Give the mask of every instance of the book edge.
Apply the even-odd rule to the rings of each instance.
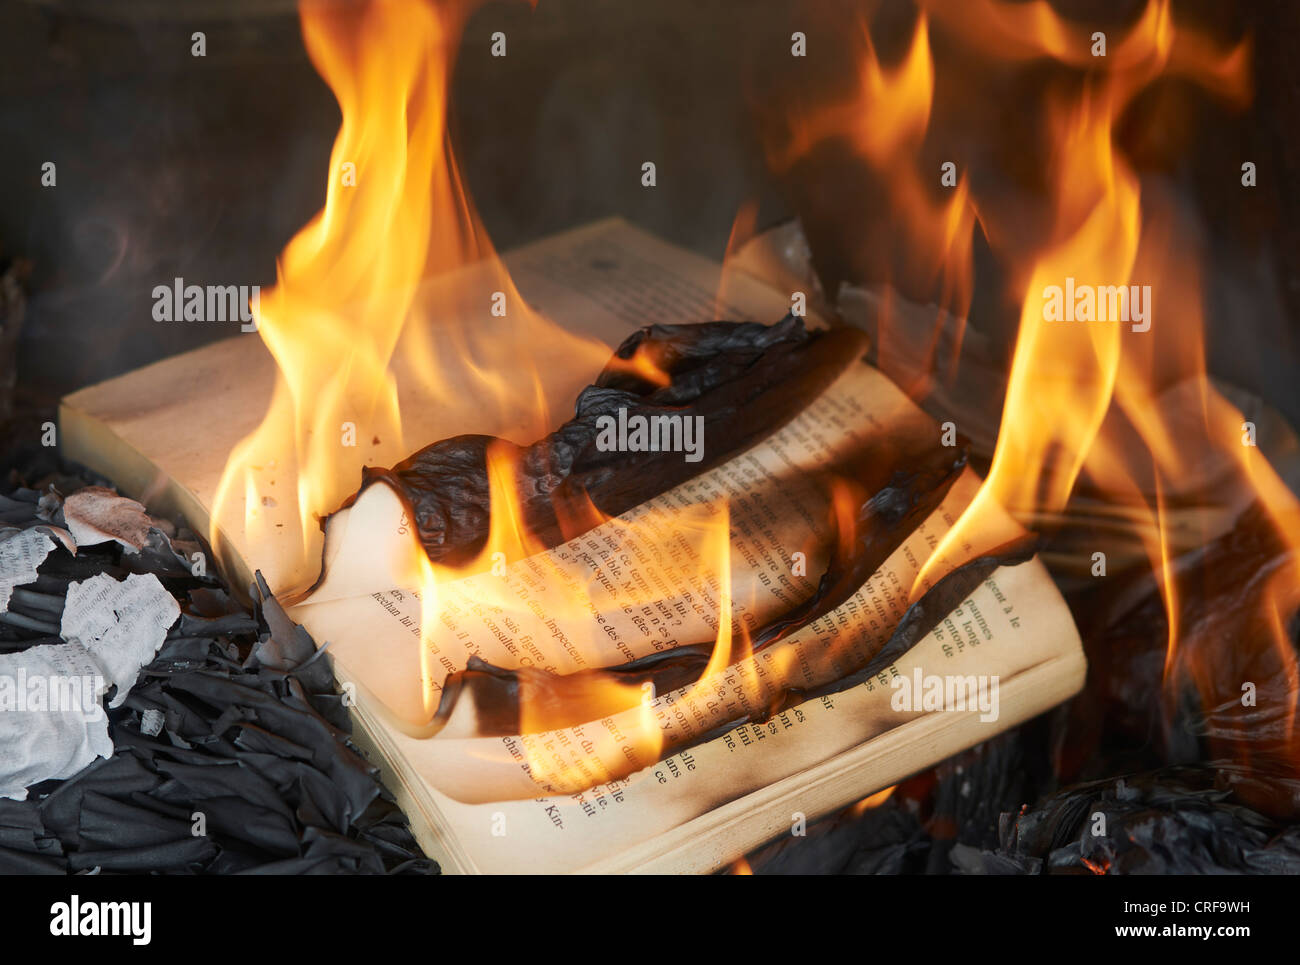
[[[810,821],[891,785],[989,738],[975,710],[957,714],[934,712],[906,722],[832,758],[716,808],[665,833],[613,856],[577,869],[576,874],[693,874],[714,872],[790,828],[793,804]],[[1074,696],[1083,688],[1087,664],[1076,636],[1072,649],[1025,670],[1000,685],[1000,714],[996,734],[1004,732]],[[856,776],[870,771],[873,776],[846,795],[846,784]]]
[[[787,830],[794,810],[812,821],[990,738],[976,711],[932,713],[907,721],[825,761],[718,806],[693,819],[603,859],[572,870],[571,874],[697,874],[714,872]],[[456,834],[438,810],[426,782],[373,731],[371,718],[359,699],[353,714],[372,763],[379,767],[388,787],[407,816],[413,833],[424,851],[453,873],[483,873],[457,844]],[[1087,666],[1077,634],[1068,649],[1019,673],[1001,685],[998,734],[1004,732],[1076,695],[1083,687]]]

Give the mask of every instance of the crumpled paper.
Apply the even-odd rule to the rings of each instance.
[[[167,630],[180,616],[180,606],[153,574],[132,574],[120,583],[105,574],[69,586],[60,632],[63,639],[79,643],[94,656],[117,692],[109,707],[119,707],[136,680],[140,669],[149,663],[164,641]]]
[[[27,786],[52,778],[65,778],[77,773],[96,758],[110,755],[114,751],[101,698],[107,687],[103,671],[84,646],[73,643],[35,646],[19,653],[0,654],[0,797],[25,800]]]
[[[61,627],[64,644],[34,646],[14,654],[0,654],[0,797],[24,800],[27,786],[49,779],[71,777],[97,758],[114,753],[101,697],[116,686],[112,707],[122,704],[143,667],[152,661],[181,612],[178,604],[154,574],[132,575],[120,583],[104,573],[69,586]]]

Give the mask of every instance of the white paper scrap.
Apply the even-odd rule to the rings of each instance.
[[[165,716],[162,711],[155,708],[146,708],[141,715],[141,733],[145,736],[154,737],[161,733],[165,722]]]
[[[50,779],[62,779],[74,775],[98,757],[109,757],[114,751],[101,698],[116,684],[115,707],[124,700],[142,668],[152,660],[181,609],[154,574],[132,574],[120,583],[105,573],[69,587],[60,629],[66,643],[38,645],[17,653],[0,654],[0,796],[24,800],[29,785]],[[27,565],[34,577],[35,568],[54,545],[45,534],[29,530],[0,543],[0,572],[22,575]],[[23,554],[9,543],[23,536]],[[36,544],[36,536],[46,544],[43,550]],[[10,558],[20,562],[6,566]]]
[[[37,579],[37,568],[56,545],[47,534],[37,529],[26,529],[0,540],[0,613],[5,612],[14,587],[33,582]]]
[[[25,800],[28,785],[54,778],[61,779],[74,775],[98,757],[107,757],[114,752],[101,699],[108,685],[103,671],[88,651],[77,643],[34,646],[20,653],[0,654],[0,797]]]
[[[89,651],[103,668],[109,684],[116,684],[118,691],[110,706],[116,707],[125,699],[141,668],[150,662],[165,640],[167,631],[180,615],[179,605],[153,574],[132,574],[120,583],[107,574],[101,574],[83,582],[70,584],[61,624],[61,635],[66,641],[79,643]]]

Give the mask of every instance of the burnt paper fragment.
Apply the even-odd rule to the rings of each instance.
[[[1001,734],[960,753],[878,795],[808,824],[805,837],[782,834],[746,857],[754,875],[843,874],[918,874],[1020,872],[1041,866],[1039,859],[999,853],[998,818],[1036,796],[1035,767],[1037,746],[1022,727]]]
[[[318,650],[309,633],[301,626],[292,621],[270,591],[262,574],[257,572],[255,587],[260,616],[271,632],[254,647],[244,667],[266,666],[296,676],[312,696],[312,705],[333,723],[338,723],[332,715],[341,709],[346,719],[346,709],[332,706],[333,675],[327,661],[321,659],[325,651]]]
[[[1300,874],[1300,828],[1274,820],[1243,803],[1252,795],[1241,793],[1253,778],[1231,761],[1219,760],[1192,767],[1174,767],[1077,785],[1059,791],[1016,813],[1003,813],[999,848],[965,855],[957,867],[965,872],[998,873],[1007,868],[1007,859],[1023,863],[1025,870],[1044,869],[1049,873],[1138,874]],[[1272,776],[1267,783],[1294,796],[1300,788],[1300,781]]]
[[[122,545],[127,553],[139,553],[147,543],[153,522],[141,504],[104,487],[90,486],[80,489],[66,498],[62,506],[63,517],[72,536],[78,545],[92,545],[112,541]]]
[[[365,469],[359,493],[378,481],[396,490],[416,525],[421,545],[431,561],[454,567],[471,562],[485,544],[490,524],[488,448],[503,454],[514,469],[522,521],[541,546],[552,547],[594,526],[600,515],[616,516],[717,465],[784,426],[868,348],[863,334],[848,328],[809,332],[798,317],[789,316],[775,325],[727,322],[646,327],[624,341],[597,380],[577,397],[575,416],[546,438],[524,447],[486,435],[462,435],[432,444],[390,469]],[[603,451],[596,445],[601,417],[618,418],[622,409],[627,416],[703,418],[708,434],[697,462],[676,451]],[[657,370],[671,382],[642,373]]]

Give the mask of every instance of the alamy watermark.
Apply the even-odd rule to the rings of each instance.
[[[105,715],[100,696],[109,685],[101,675],[53,675],[27,672],[26,668],[19,668],[16,674],[0,674],[0,712],[41,712],[78,714],[87,722],[97,721]]]
[[[186,285],[183,278],[175,277],[170,285],[158,285],[153,288],[152,295],[154,302],[152,315],[155,321],[184,321],[213,322],[240,321],[243,333],[257,331],[256,316],[260,301],[260,285]]]
[[[891,679],[890,686],[894,690],[890,703],[891,709],[898,712],[979,711],[981,722],[997,721],[999,714],[999,675],[946,675],[924,674],[920,668],[915,668],[911,677],[901,674]]]
[[[682,452],[687,463],[698,463],[703,457],[704,416],[627,414],[627,408],[619,408],[617,417],[610,415],[599,416],[596,421],[597,430],[596,449],[602,452]]]
[[[152,907],[150,901],[82,901],[79,895],[73,893],[67,902],[56,902],[50,906],[50,934],[57,937],[116,936],[131,938],[133,946],[148,945],[151,940],[151,927]]]
[[[1043,317],[1045,321],[1107,321],[1131,323],[1133,332],[1147,332],[1151,326],[1152,293],[1150,285],[1126,285],[1096,286],[1076,283],[1074,277],[1066,277],[1064,286],[1050,285],[1043,289]]]

